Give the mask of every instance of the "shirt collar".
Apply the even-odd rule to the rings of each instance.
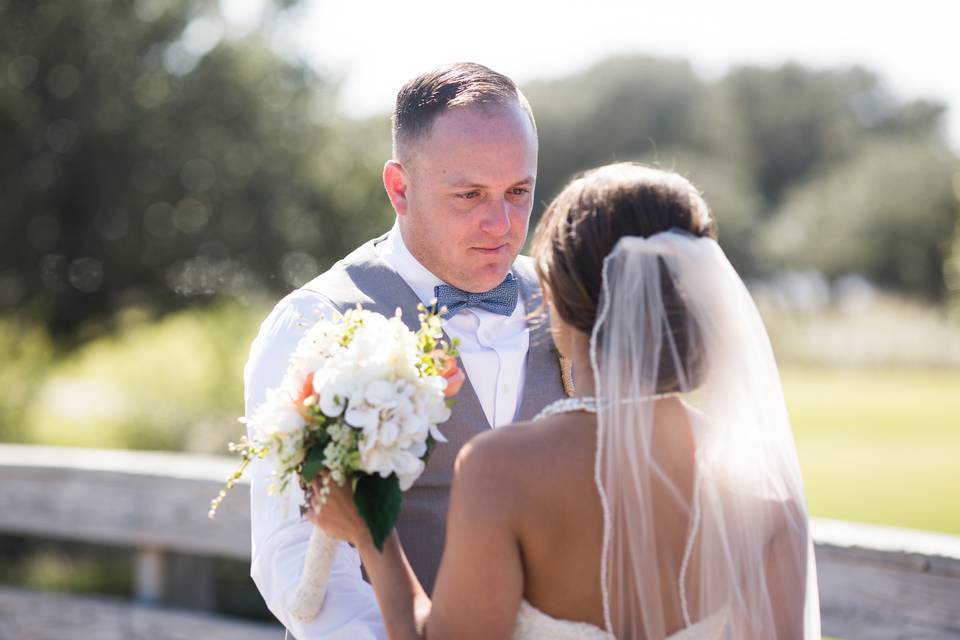
[[[424,304],[429,305],[434,296],[434,288],[444,282],[419,262],[407,248],[403,240],[397,223],[395,222],[385,240],[378,245],[380,256],[390,264]]]

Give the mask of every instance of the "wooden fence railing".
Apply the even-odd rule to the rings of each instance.
[[[163,453],[0,445],[0,534],[15,534],[38,538],[102,543],[136,550],[135,589],[132,601],[35,592],[0,586],[0,640],[39,640],[68,637],[76,640],[141,638],[151,640],[213,638],[280,640],[283,636],[280,626],[252,623],[198,611],[212,606],[212,558],[221,557],[245,560],[249,557],[249,504],[242,486],[224,501],[214,521],[207,518],[208,505],[235,463],[226,457]],[[960,638],[960,537],[836,521],[813,521],[824,635],[847,639]]]

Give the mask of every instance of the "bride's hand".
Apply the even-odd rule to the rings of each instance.
[[[314,524],[324,529],[328,535],[349,542],[355,546],[359,546],[370,541],[369,530],[357,511],[353,498],[351,483],[347,481],[341,486],[331,479],[329,483],[329,491],[325,500],[321,500],[322,479],[319,475],[312,483],[312,489],[311,508],[307,510],[307,517]]]

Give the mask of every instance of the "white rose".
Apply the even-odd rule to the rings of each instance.
[[[326,366],[321,365],[321,366],[313,370],[313,377],[312,381],[313,391],[316,395],[320,395],[323,390],[329,383],[336,371]]]
[[[319,381],[315,376],[314,383],[314,389],[319,397],[319,408],[324,415],[332,418],[341,415],[345,409],[347,400],[346,396],[340,393],[334,380],[324,372]]]
[[[331,417],[336,417],[342,414],[347,405],[348,400],[351,395],[353,381],[349,371],[341,369],[335,367],[334,363],[330,362],[323,368],[315,372],[314,379],[314,390],[319,396],[319,406],[324,415]]]
[[[282,389],[270,389],[267,393],[266,399],[255,410],[251,419],[243,421],[252,426],[256,434],[261,437],[277,434],[287,435],[305,427],[306,423],[295,407],[293,401],[288,392]]]
[[[326,416],[332,418],[336,417],[342,414],[346,404],[343,397],[330,393],[320,395],[319,407],[322,413]]]

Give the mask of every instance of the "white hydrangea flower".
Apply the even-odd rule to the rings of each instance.
[[[400,431],[399,426],[395,420],[386,420],[379,428],[377,436],[377,442],[381,445],[387,447],[391,447],[395,445]]]
[[[241,420],[253,428],[256,439],[265,440],[276,434],[284,435],[293,433],[303,429],[306,423],[294,406],[293,399],[288,390],[281,387],[268,390],[265,400],[257,407],[250,419]]]
[[[412,444],[408,447],[408,451],[413,455],[419,458],[426,454],[427,449],[427,445],[425,441],[423,442],[416,442]]]
[[[342,330],[339,326],[325,319],[321,319],[309,329],[304,337],[299,341],[290,361],[291,368],[307,371],[315,370],[321,367],[331,359],[335,361],[341,357],[344,349],[339,343],[340,334]]]
[[[425,466],[422,460],[409,451],[395,447],[374,447],[361,459],[361,468],[368,473],[375,473],[383,477],[396,473],[400,481],[401,490],[406,491],[421,474]]]
[[[393,408],[399,401],[394,384],[387,380],[383,379],[377,379],[368,384],[364,391],[364,399],[371,405],[383,408]]]
[[[337,382],[338,371],[334,368],[325,366],[314,373],[313,388],[319,399],[318,405],[322,413],[329,418],[335,418],[341,415],[346,407],[348,397],[341,390]]]
[[[347,423],[354,427],[362,429],[365,431],[374,429],[379,425],[380,419],[380,409],[362,401],[356,401],[351,398],[344,416]]]

